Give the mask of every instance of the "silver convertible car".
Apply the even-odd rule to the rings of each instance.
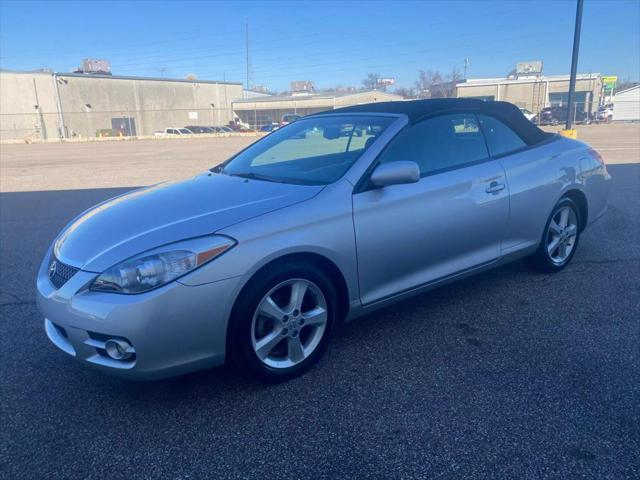
[[[515,105],[458,98],[360,105],[305,117],[264,137],[219,166],[190,179],[138,189],[95,206],[68,223],[47,252],[37,276],[37,299],[48,337],[59,348],[88,366],[133,379],[160,378],[220,365],[228,360],[264,382],[278,382],[302,373],[321,357],[337,324],[459,278],[521,258],[543,272],[558,272],[571,261],[583,230],[606,211],[610,177],[599,154],[583,143],[541,131],[524,117]]]

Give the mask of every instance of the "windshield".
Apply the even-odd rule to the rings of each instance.
[[[340,115],[323,117],[306,117],[275,131],[237,155],[222,168],[221,173],[278,182],[319,185],[333,183],[339,179],[374,141],[395,119],[391,117],[373,116]]]
[[[184,134],[188,134],[192,133],[191,131],[183,128],[184,129],[179,129],[180,133]]]

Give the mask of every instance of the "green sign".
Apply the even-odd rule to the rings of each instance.
[[[602,76],[602,81],[605,88],[611,90],[615,88],[617,84],[618,78],[617,76],[604,76],[603,78]]]

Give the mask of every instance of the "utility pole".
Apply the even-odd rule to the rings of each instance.
[[[469,60],[470,59],[466,58],[464,60],[464,77],[465,81],[467,79],[467,75]]]
[[[565,127],[565,130],[571,130],[575,114],[575,110],[573,107],[575,92],[575,88],[579,48],[582,16],[583,6],[584,0],[577,0],[577,4],[575,25],[571,69],[570,81],[568,99],[567,119]]]
[[[246,89],[249,90],[250,88],[250,67],[249,44],[249,27],[248,20],[247,18],[245,22],[246,38]]]

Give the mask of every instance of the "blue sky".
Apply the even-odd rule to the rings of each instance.
[[[44,67],[61,72],[71,71],[85,57],[105,58],[111,61],[114,74],[183,78],[191,72],[202,79],[224,79],[245,82],[245,21],[249,21],[251,82],[278,90],[285,90],[292,79],[312,79],[318,87],[359,86],[366,73],[373,72],[396,78],[398,86],[412,86],[420,69],[450,72],[454,66],[462,70],[464,58],[469,58],[469,77],[505,76],[519,61],[543,60],[545,74],[569,73],[576,0],[538,1],[426,1],[262,2],[189,2],[183,1],[37,2],[0,0],[0,66],[5,69],[30,70]],[[640,80],[640,1],[585,0],[579,73],[597,72]]]

